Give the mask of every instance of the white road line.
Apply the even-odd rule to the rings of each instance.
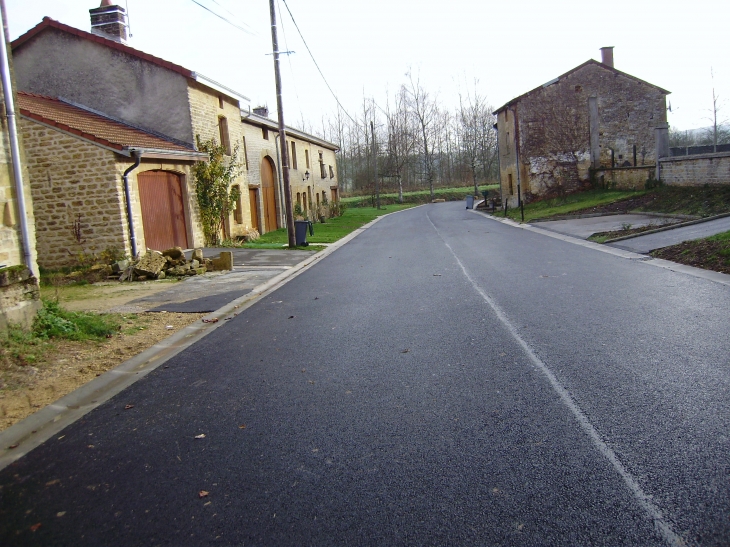
[[[553,389],[573,415],[596,448],[611,464],[618,473],[636,500],[653,521],[656,529],[670,547],[680,547],[688,544],[680,536],[675,533],[670,525],[664,518],[660,510],[644,492],[636,480],[620,461],[612,449],[603,441],[595,428],[570,395],[547,366],[533,351],[498,304],[481,288],[467,270],[459,258],[433,222],[427,212],[426,217],[451,253],[457,262],[466,278],[483,299],[492,309],[535,366],[540,370],[547,379]]]

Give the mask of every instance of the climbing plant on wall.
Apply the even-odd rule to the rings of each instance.
[[[240,190],[236,185],[231,189],[231,184],[240,173],[241,167],[238,161],[238,145],[231,152],[230,157],[226,158],[226,150],[224,146],[217,143],[215,139],[203,140],[199,135],[196,137],[198,150],[208,154],[209,160],[205,162],[197,162],[193,168],[197,201],[206,244],[208,246],[215,246],[220,243],[224,220],[240,197]]]

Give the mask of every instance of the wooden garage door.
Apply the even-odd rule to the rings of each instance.
[[[143,227],[146,246],[151,249],[160,251],[177,246],[187,249],[188,245],[184,212],[181,177],[175,173],[157,170],[144,172],[137,175],[142,214]]]
[[[268,156],[263,159],[261,167],[261,186],[263,199],[264,219],[264,227],[267,232],[278,229],[278,219],[276,213],[276,197],[275,170],[273,162]]]

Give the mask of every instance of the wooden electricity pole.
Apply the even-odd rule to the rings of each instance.
[[[288,234],[288,246],[295,249],[296,245],[291,195],[289,173],[289,159],[284,120],[282,100],[282,94],[279,61],[279,53],[274,0],[269,0],[273,51],[276,86],[277,104],[280,147],[283,180],[287,230]]]

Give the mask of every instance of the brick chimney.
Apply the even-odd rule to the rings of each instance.
[[[604,47],[600,48],[602,60],[601,59],[601,63],[614,69],[614,63],[613,52],[614,46]]]
[[[100,7],[89,10],[91,21],[91,32],[93,34],[125,44],[127,40],[127,34],[126,13],[125,9],[120,6],[113,4],[112,0],[102,0]]]
[[[269,111],[267,106],[258,106],[253,109],[254,114],[255,114],[262,117],[268,117]]]

